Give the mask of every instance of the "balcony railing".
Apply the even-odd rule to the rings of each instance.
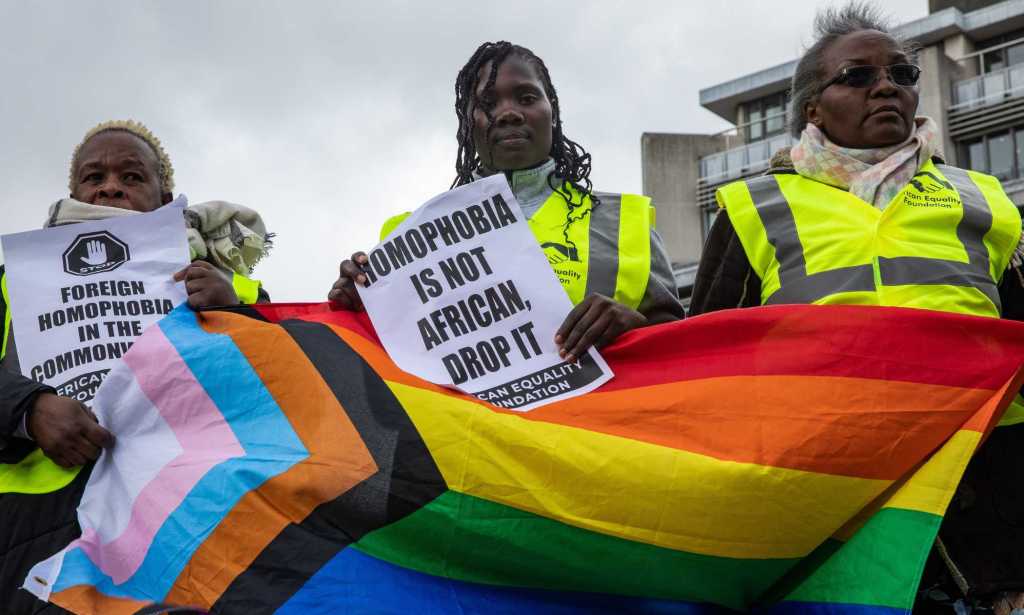
[[[700,180],[709,183],[715,183],[726,180],[737,178],[767,169],[771,158],[778,150],[793,146],[794,140],[789,134],[783,133],[770,138],[753,142],[734,148],[700,158],[699,173]]]
[[[957,111],[990,106],[1003,102],[1006,98],[1024,96],[1024,64],[1017,64],[1001,70],[988,73],[954,83],[953,96],[953,105],[949,111]]]

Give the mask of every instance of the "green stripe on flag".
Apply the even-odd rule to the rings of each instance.
[[[846,544],[830,541],[818,549],[790,574],[790,580],[798,576],[803,569],[814,570],[802,580],[791,580],[793,588],[784,599],[790,601],[856,604],[910,609],[912,605],[926,559],[936,536],[942,517],[923,512],[892,508],[879,510]]]
[[[752,560],[725,558],[682,552],[596,533],[483,499],[449,491],[406,518],[366,535],[354,547],[369,555],[419,572],[471,582],[570,591],[611,593],[716,603],[740,610],[748,607],[796,563],[797,559]]]

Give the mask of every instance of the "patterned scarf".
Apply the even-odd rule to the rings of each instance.
[[[882,210],[907,185],[923,164],[929,160],[936,150],[937,125],[931,118],[919,117],[915,119],[915,127],[906,141],[890,147],[870,149],[856,149],[841,147],[830,141],[815,125],[808,123],[801,136],[800,140],[791,150],[792,161],[796,171],[802,176],[847,190],[856,196]]]
[[[246,207],[222,201],[211,201],[185,207],[184,213],[191,260],[204,259],[226,271],[248,276],[258,261],[267,254],[273,244],[273,233],[268,233],[261,217],[258,213]],[[135,211],[85,203],[71,198],[59,200],[50,207],[44,228],[139,214]],[[187,205],[187,198],[180,194],[177,200]]]

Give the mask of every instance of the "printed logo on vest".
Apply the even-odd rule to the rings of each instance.
[[[563,287],[567,288],[583,279],[585,266],[580,259],[576,246],[563,244],[555,242],[544,242],[540,244],[548,261]]]
[[[69,274],[79,276],[85,276],[112,271],[131,259],[128,245],[107,231],[100,231],[77,236],[63,254],[63,268]]]
[[[580,262],[576,246],[568,246],[553,242],[545,242],[540,244],[550,264],[554,265],[566,262]]]
[[[951,209],[960,205],[960,200],[951,183],[930,172],[925,171],[917,173],[910,181],[910,188],[906,192],[905,202],[909,205],[919,207],[937,207]]]
[[[909,181],[919,192],[926,193],[934,193],[939,192],[945,189],[953,190],[953,185],[949,182],[941,178],[930,172],[925,171],[917,174]]]

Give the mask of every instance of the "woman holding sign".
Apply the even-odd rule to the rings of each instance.
[[[458,149],[453,188],[499,172],[504,173],[555,273],[575,306],[555,335],[562,357],[572,362],[591,346],[604,347],[623,333],[636,328],[681,319],[685,315],[676,293],[670,263],[652,223],[654,211],[648,197],[594,192],[590,178],[591,157],[583,147],[563,134],[559,100],[544,62],[529,49],[503,41],[482,44],[459,73],[455,83]],[[341,273],[327,298],[346,309],[363,309],[354,283],[365,284],[366,278],[360,267],[368,262],[365,254],[359,251],[341,263]],[[382,240],[408,216],[405,212],[386,221],[381,233]]]

